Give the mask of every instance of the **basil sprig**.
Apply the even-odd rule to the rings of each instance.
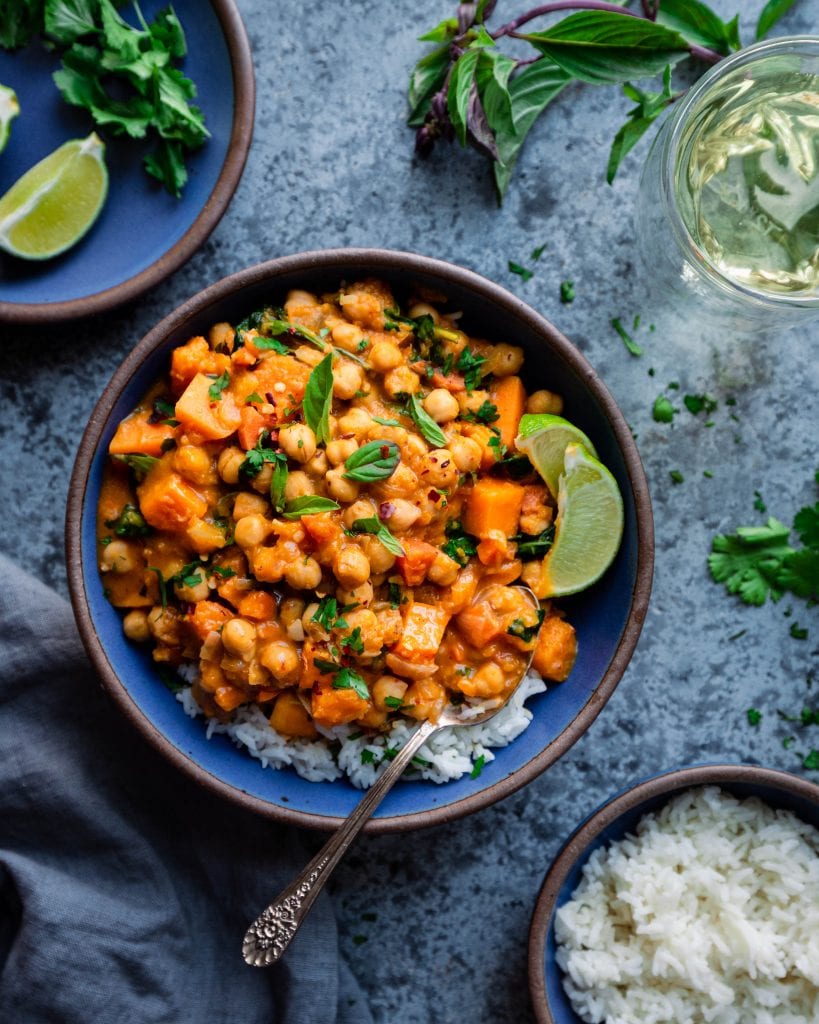
[[[428,443],[437,448],[446,447],[446,437],[437,423],[426,413],[416,395],[411,395],[409,401],[409,412],[417,427]]]
[[[285,488],[289,474],[287,460],[287,456],[282,452],[275,452],[269,490],[271,504],[277,513],[283,512],[285,508]]]
[[[315,434],[318,443],[325,443],[330,439],[329,424],[329,415],[332,401],[333,385],[332,365],[333,353],[329,352],[317,365],[312,371],[307,383],[302,404],[305,421]]]
[[[283,515],[285,519],[295,520],[303,516],[338,510],[341,506],[331,499],[316,495],[304,495],[286,503]]]
[[[358,482],[369,483],[389,478],[395,471],[400,461],[400,454],[397,444],[391,441],[383,440],[375,440],[354,451],[346,461],[344,477]]]
[[[368,534],[376,536],[386,549],[397,557],[404,556],[405,552],[401,544],[390,531],[377,517],[373,517],[361,518],[355,520],[350,528],[351,534]]]

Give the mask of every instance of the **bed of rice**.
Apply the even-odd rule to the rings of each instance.
[[[580,885],[556,915],[557,962],[564,972],[564,987],[578,1015],[589,1024],[815,1024],[819,1021],[819,832],[786,811],[774,810],[756,799],[738,800],[714,786],[679,794],[658,813],[644,816],[634,834],[594,852],[585,866]]]
[[[398,720],[389,733],[373,736],[363,735],[359,727],[350,725],[320,730],[323,738],[316,740],[284,737],[274,731],[258,705],[248,705],[237,710],[233,719],[225,724],[209,718],[206,735],[225,734],[266,767],[279,768],[291,765],[300,776],[312,781],[331,781],[346,775],[356,787],[366,789],[375,781],[386,763],[384,752],[401,746],[417,725],[414,721]],[[539,675],[530,671],[504,708],[484,724],[446,729],[437,732],[420,749],[413,770],[406,775],[441,783],[456,779],[472,771],[476,761],[482,756],[486,764],[494,758],[491,748],[505,747],[524,731],[532,719],[532,712],[524,706],[526,699],[547,689]],[[176,694],[186,713],[192,717],[203,714],[188,686]],[[485,704],[477,703],[461,710],[465,719],[479,715]],[[192,666],[187,672],[188,682],[196,670]]]

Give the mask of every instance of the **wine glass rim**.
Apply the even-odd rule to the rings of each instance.
[[[741,296],[759,307],[773,309],[819,308],[819,294],[806,295],[765,292],[734,280],[721,271],[694,238],[683,219],[676,201],[674,185],[682,138],[691,116],[699,107],[701,99],[714,85],[736,70],[777,54],[805,54],[819,58],[819,36],[798,35],[760,41],[750,45],[725,58],[708,70],[690,89],[680,102],[664,139],[660,162],[661,190],[668,204],[671,226],[678,242],[688,253],[691,263],[705,276],[725,293]]]

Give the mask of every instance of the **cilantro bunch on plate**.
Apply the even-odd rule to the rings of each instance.
[[[143,160],[146,172],[160,181],[173,196],[179,197],[188,177],[184,156],[202,145],[209,135],[201,109],[192,104],[197,88],[177,66],[188,50],[183,29],[172,7],[163,8],[148,24],[135,0],[131,6],[138,28],[126,21],[111,0],[0,0],[0,45],[10,50],[28,44],[39,32],[63,51],[61,68],[53,75],[56,85],[67,103],[89,110],[97,126],[116,136],[156,140],[155,149]]]

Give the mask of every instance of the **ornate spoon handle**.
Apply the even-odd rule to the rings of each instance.
[[[441,726],[437,723],[426,720],[419,726],[371,788],[367,792],[343,825],[328,841],[302,872],[260,915],[249,928],[244,938],[242,950],[245,961],[252,966],[262,967],[277,962],[284,953],[340,859],[386,794],[392,787],[427,738]]]

